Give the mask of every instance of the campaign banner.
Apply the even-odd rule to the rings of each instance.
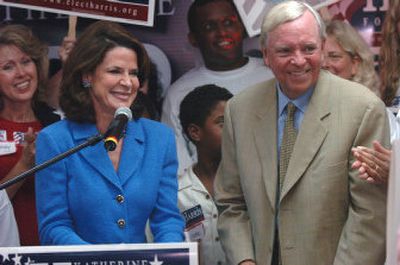
[[[250,38],[257,35],[261,33],[261,25],[264,17],[267,12],[275,5],[286,0],[234,0],[234,2],[248,34]],[[306,2],[312,6],[317,10],[323,7],[328,6],[339,1],[340,0],[308,0],[304,2]]]
[[[25,247],[0,248],[0,264],[3,265],[198,265],[197,243],[169,243],[167,244],[121,244],[99,245],[71,246],[47,246]]]
[[[346,21],[350,23],[353,27],[357,29],[360,34],[369,45],[374,54],[378,56],[382,40],[382,26],[384,21],[385,13],[389,8],[389,0],[367,0],[361,1],[344,0],[332,5],[328,8],[332,18]]]
[[[0,0],[0,5],[16,7],[48,12],[58,13],[76,16],[86,17],[96,19],[102,19],[125,23],[147,26],[153,27],[154,23],[155,0]]]

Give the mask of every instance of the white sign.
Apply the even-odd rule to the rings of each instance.
[[[233,0],[236,6],[240,16],[243,22],[249,37],[253,37],[256,35],[260,34],[261,30],[260,30],[263,19],[267,12],[275,5],[284,1],[285,0]],[[341,0],[308,0],[304,2],[306,2],[318,10],[322,7],[330,5]]]

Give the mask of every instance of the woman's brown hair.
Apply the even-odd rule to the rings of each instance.
[[[82,83],[83,76],[94,72],[97,66],[101,64],[107,52],[116,47],[123,47],[131,49],[135,51],[137,56],[139,72],[139,79],[141,86],[147,77],[149,69],[149,60],[146,51],[141,43],[127,30],[117,23],[106,21],[98,21],[87,28],[82,32],[81,36],[77,41],[66,62],[63,71],[63,76],[61,84],[61,95],[60,104],[68,120],[79,122],[86,122],[95,123],[96,119],[92,101],[89,93],[90,89],[84,87]],[[134,111],[133,115],[136,119],[139,115]]]

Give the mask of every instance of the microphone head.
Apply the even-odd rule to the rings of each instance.
[[[119,115],[124,115],[129,119],[127,120],[132,120],[132,110],[131,112],[130,108],[126,107],[119,107],[116,111],[114,115],[114,117],[117,117]]]

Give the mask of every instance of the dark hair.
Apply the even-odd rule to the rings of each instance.
[[[183,132],[190,138],[187,130],[190,124],[195,124],[201,127],[203,126],[207,118],[215,107],[220,101],[226,101],[233,97],[232,93],[226,89],[213,84],[209,84],[197,87],[192,91],[187,94],[182,101],[180,105],[180,110],[179,117],[182,127]]]
[[[94,72],[97,66],[101,64],[107,52],[116,47],[124,47],[134,50],[137,56],[139,72],[139,79],[141,86],[146,79],[149,71],[149,61],[147,53],[142,44],[128,31],[120,25],[116,23],[107,21],[98,21],[84,30],[70,54],[64,66],[61,87],[62,92],[61,97],[60,104],[68,119],[77,122],[88,122],[95,123],[96,119],[92,101],[89,93],[90,89],[82,87],[82,76]],[[133,112],[134,118],[139,118],[140,114]]]
[[[394,102],[393,101],[395,97],[399,86],[400,70],[400,32],[397,28],[397,24],[400,19],[400,1],[396,0],[389,0],[389,8],[386,12],[384,22],[382,26],[382,42],[380,50],[380,67],[381,89],[382,99],[387,106],[392,106]]]
[[[34,109],[37,104],[44,99],[44,92],[46,88],[47,83],[48,67],[48,49],[47,45],[41,42],[33,33],[30,28],[23,25],[18,25],[5,25],[0,28],[0,46],[9,45],[15,46],[23,52],[27,54],[33,61],[36,67],[38,79],[38,86],[33,96],[32,101],[32,108]],[[1,95],[0,96],[0,110],[4,108],[3,101]]]
[[[136,103],[131,106],[132,113],[136,113],[137,115],[142,117],[146,117],[153,120],[159,121],[160,119],[160,113],[157,109],[155,104],[153,100],[150,96],[149,94],[146,94],[139,90],[136,97],[135,102]]]
[[[206,5],[210,3],[223,1],[227,2],[232,5],[232,6],[236,11],[236,7],[234,4],[232,0],[195,0],[190,6],[187,15],[187,21],[190,32],[193,32],[191,33],[197,32],[197,27],[196,29],[197,23],[197,18],[198,20],[197,13],[197,9]]]
[[[148,80],[148,88],[146,98],[147,96],[147,104],[146,102],[147,107],[146,107],[151,117],[156,120],[160,120],[160,116],[162,104],[162,86],[160,82],[159,74],[156,63],[150,62],[150,70]]]

